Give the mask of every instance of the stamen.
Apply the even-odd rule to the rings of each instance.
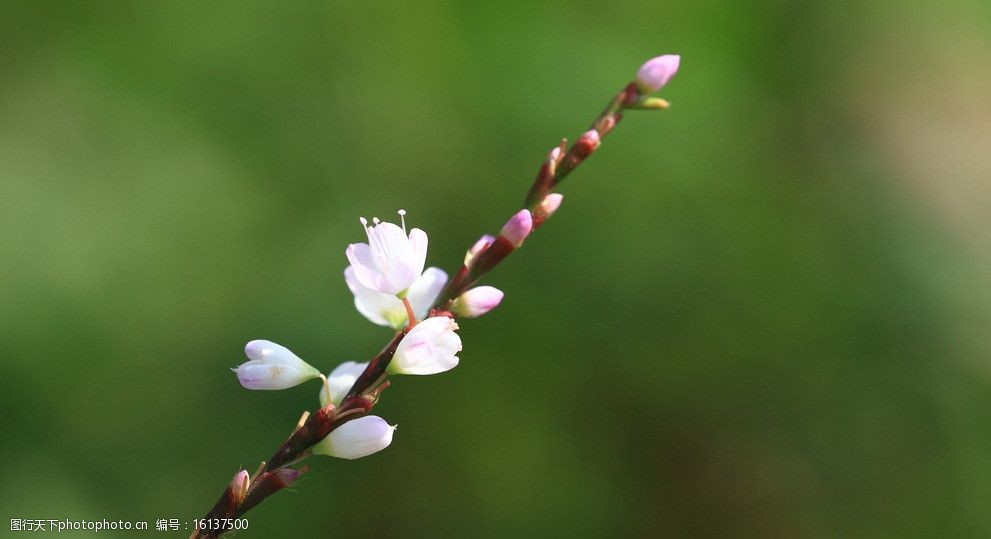
[[[373,220],[374,225],[378,225],[381,222],[379,218],[375,217],[374,216],[372,222]]]
[[[401,219],[402,228],[405,234],[406,230],[405,219],[406,211],[403,209],[399,209],[397,212]]]
[[[368,220],[363,217],[359,217],[359,221],[360,223],[366,231],[367,233],[368,225]]]

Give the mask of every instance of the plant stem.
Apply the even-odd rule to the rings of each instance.
[[[385,372],[401,340],[417,322],[412,306],[407,298],[402,298],[409,322],[406,327],[399,331],[369,363],[339,406],[329,405],[318,409],[303,418],[295,430],[253,477],[246,496],[239,503],[228,487],[203,520],[239,517],[269,496],[291,484],[304,470],[293,470],[290,466],[309,456],[308,449],[342,424],[367,414],[377,402],[381,392],[390,384],[384,380]],[[562,154],[556,159],[550,158],[543,164],[525,200],[524,207],[530,210],[534,217],[533,228],[541,226],[548,216],[542,214],[540,204],[563,179],[582,163],[595,148],[581,145],[580,140],[566,150],[565,140],[560,145]],[[502,238],[497,238],[495,242],[473,260],[469,266],[462,266],[440,295],[437,303],[440,307],[432,310],[430,316],[440,314],[455,318],[449,310],[454,299],[474,284],[486,273],[497,265],[516,248]],[[622,117],[623,110],[634,105],[641,97],[634,83],[630,83],[613,98],[591,125],[602,138],[615,127]],[[215,530],[195,530],[190,539],[206,539],[220,536],[228,530],[225,526]]]

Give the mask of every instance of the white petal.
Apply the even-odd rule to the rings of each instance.
[[[411,247],[411,257],[412,267],[418,274],[422,273],[425,263],[428,245],[428,238],[426,232],[417,228],[413,228],[409,234],[409,240]]]
[[[455,332],[457,326],[451,318],[440,316],[426,319],[415,326],[400,342],[387,370],[393,374],[408,374],[423,375],[440,373],[454,368],[460,360],[456,355],[461,349],[461,339]]]
[[[250,360],[265,361],[272,363],[292,364],[298,362],[302,362],[302,360],[287,348],[271,341],[265,340],[252,340],[245,345],[245,354]]]
[[[347,459],[356,459],[372,454],[388,447],[391,443],[395,429],[379,416],[365,416],[346,423],[337,428],[312,448],[314,453],[322,454]]]
[[[425,317],[448,281],[448,274],[439,268],[432,267],[425,270],[420,277],[409,289],[408,298],[417,317]]]
[[[412,253],[412,247],[406,233],[398,226],[392,223],[384,222],[368,229],[369,244],[372,257],[377,267],[384,272],[390,270],[397,262],[409,259]]]
[[[362,243],[350,244],[346,250],[346,255],[352,266],[354,268],[355,276],[358,282],[369,288],[383,292],[394,294],[396,292],[387,292],[393,287],[376,265],[373,259],[369,245]]]
[[[491,286],[480,286],[471,289],[465,292],[455,300],[453,307],[453,311],[459,315],[470,318],[480,316],[490,311],[499,305],[504,296],[503,292]]]
[[[346,283],[354,296],[355,307],[360,313],[373,323],[384,326],[401,327],[406,324],[406,312],[401,300],[390,294],[385,294],[366,287],[357,280],[353,267],[349,265],[344,274]]]
[[[336,368],[328,375],[329,397],[329,402],[335,405],[339,405],[347,394],[357,379],[363,373],[369,362],[360,363],[349,361],[343,363]],[[320,398],[321,407],[328,405],[328,395],[321,387]]]

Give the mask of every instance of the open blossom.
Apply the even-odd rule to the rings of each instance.
[[[407,374],[424,375],[440,373],[451,369],[458,365],[459,359],[456,354],[462,350],[461,340],[456,331],[458,327],[453,319],[443,316],[437,316],[421,321],[406,334],[400,342],[386,371],[392,374]]]
[[[357,379],[368,366],[368,362],[360,363],[349,361],[341,364],[330,373],[327,378],[328,381],[326,387],[321,388],[319,397],[321,406],[326,406],[329,404],[339,405],[352,387]]]
[[[407,324],[407,314],[402,302],[395,295],[383,293],[365,286],[357,278],[353,267],[349,266],[344,273],[346,283],[354,297],[355,306],[360,313],[373,323],[398,329]],[[410,301],[415,315],[419,318],[425,317],[448,281],[447,273],[436,267],[426,269],[419,278],[409,287],[406,298]]]
[[[245,347],[245,353],[249,361],[233,369],[242,385],[247,389],[268,390],[284,389],[298,385],[308,380],[320,377],[320,372],[283,346],[267,340],[252,340]]]
[[[649,60],[640,67],[637,73],[636,82],[638,89],[645,94],[652,93],[657,91],[668,83],[673,76],[677,73],[680,62],[680,55],[662,55]]]
[[[405,211],[400,209],[399,213],[403,220],[403,227],[374,218],[371,227],[366,219],[359,218],[368,238],[368,243],[350,244],[346,250],[346,255],[354,271],[355,278],[364,286],[382,293],[404,297],[409,287],[420,277],[424,267],[428,241],[426,233],[422,230],[414,228],[407,235],[404,219]]]
[[[391,443],[396,426],[392,426],[378,416],[365,416],[347,422],[333,430],[322,440],[312,447],[313,453],[348,459],[355,459],[370,455],[388,447]]]
[[[505,294],[499,289],[489,286],[480,286],[468,290],[460,295],[454,302],[452,310],[459,315],[470,318],[477,317],[488,312],[498,306]]]

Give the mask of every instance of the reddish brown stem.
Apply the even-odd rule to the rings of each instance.
[[[342,424],[367,414],[375,405],[382,390],[388,387],[388,382],[376,384],[383,378],[401,340],[416,322],[409,300],[403,300],[410,323],[403,329],[395,334],[379,354],[372,358],[339,407],[327,406],[312,412],[271,457],[254,480],[246,496],[239,500],[227,489],[203,519],[239,517],[271,495],[292,483],[305,469],[297,470],[287,467],[302,457],[307,450]],[[539,207],[545,197],[598,147],[586,137],[579,139],[565,151],[566,142],[562,140],[560,148],[562,153],[545,161],[527,195],[524,206],[535,215],[534,228],[539,227],[548,216],[540,212]],[[450,311],[452,301],[504,260],[516,247],[504,238],[498,237],[486,250],[474,257],[468,266],[463,265],[441,294],[437,303],[439,307],[431,310],[431,316],[440,315],[455,317]],[[641,98],[634,83],[630,83],[614,97],[603,111],[591,124],[601,138],[613,130],[622,117],[621,110],[634,104]],[[194,538],[209,538],[221,536],[226,530],[197,531],[192,534]]]

